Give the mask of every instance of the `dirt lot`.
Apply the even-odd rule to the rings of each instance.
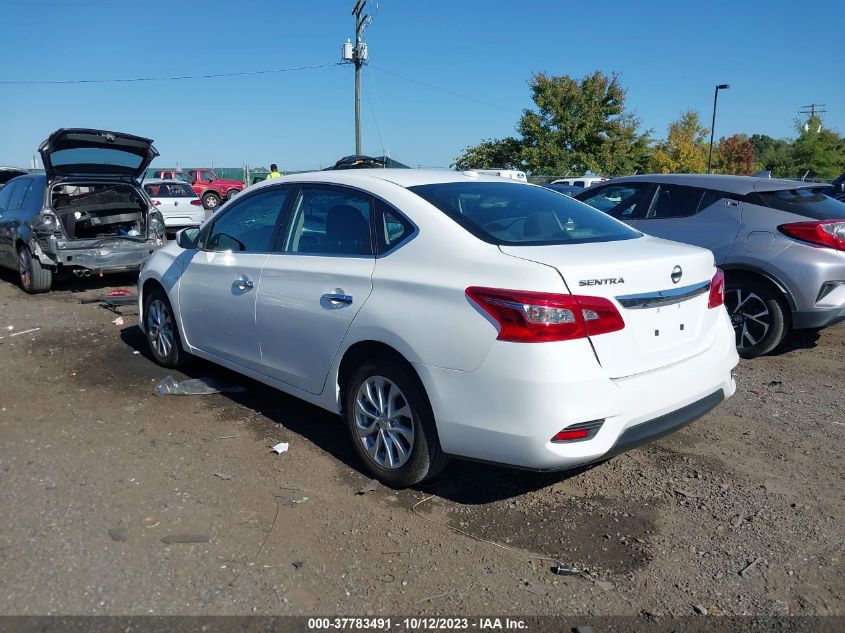
[[[67,281],[50,294],[29,298],[6,272],[0,276],[0,355],[4,385],[0,414],[0,611],[5,614],[647,614],[845,614],[842,523],[845,518],[842,448],[845,420],[845,325],[795,337],[777,355],[740,364],[737,396],[697,423],[654,444],[579,473],[541,475],[454,461],[437,483],[415,490],[357,493],[366,483],[338,418],[254,382],[201,362],[189,369],[189,377],[211,376],[247,388],[240,394],[157,398],[151,391],[169,372],[148,360],[134,307],[123,309],[124,325],[113,324],[116,314],[78,301],[110,287],[97,281]],[[528,557],[547,556],[589,570],[582,576],[553,576],[550,561]],[[161,539],[174,534],[207,534],[208,542],[165,544]],[[290,442],[290,451],[277,456],[268,449],[279,441]],[[111,278],[106,283],[132,287],[132,278]]]

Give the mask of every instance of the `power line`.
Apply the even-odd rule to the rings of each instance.
[[[325,64],[294,67],[273,69],[199,75],[187,75],[163,77],[146,77],[124,78],[94,79],[50,80],[21,81],[15,80],[0,80],[0,85],[57,85],[80,84],[122,83],[141,82],[172,81],[200,79],[210,79],[280,73],[316,69],[342,65],[340,62]]]
[[[410,82],[415,83],[446,94],[484,105],[506,111],[519,113],[522,111],[511,108],[465,95],[446,89],[409,77],[405,76],[383,68],[370,64],[370,67],[386,74],[391,75]]]

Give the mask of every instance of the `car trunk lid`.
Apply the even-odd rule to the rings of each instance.
[[[590,337],[596,356],[610,378],[621,378],[664,367],[701,353],[713,343],[713,326],[718,318],[718,310],[708,308],[710,282],[714,273],[713,256],[706,250],[656,238],[645,236],[639,239],[609,243],[538,246],[500,246],[505,254],[552,266],[558,270],[572,294],[603,297],[612,301],[624,319],[625,326],[622,330]]]
[[[137,178],[141,176],[154,158],[159,155],[152,140],[124,133],[90,129],[75,128],[58,130],[42,143],[39,150],[47,175],[52,178],[59,176],[121,176]]]

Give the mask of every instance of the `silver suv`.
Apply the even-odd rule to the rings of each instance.
[[[845,320],[845,204],[822,193],[817,184],[755,177],[674,174],[633,176],[615,179],[588,189],[574,197],[648,234],[710,249],[726,276],[726,305],[734,326],[738,351],[742,357],[750,358],[770,352],[781,342],[790,329],[820,328]]]

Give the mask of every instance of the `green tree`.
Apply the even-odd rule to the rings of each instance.
[[[522,146],[520,141],[512,137],[501,139],[491,139],[483,140],[479,145],[468,147],[455,161],[451,167],[460,170],[500,168],[509,169],[523,169],[521,154]]]
[[[738,175],[752,175],[755,170],[755,157],[754,146],[746,135],[737,134],[730,137],[722,137],[714,151],[714,170],[719,173]]]
[[[762,134],[755,134],[749,139],[754,148],[756,161],[755,171],[771,171],[774,177],[793,177],[797,169],[793,165],[792,148],[790,141],[783,139],[776,139],[770,136]]]
[[[517,126],[519,138],[491,139],[465,149],[453,165],[460,169],[472,167],[517,167],[534,174],[564,174],[571,171],[579,174],[588,170],[607,175],[615,175],[644,170],[650,161],[650,132],[639,132],[639,119],[624,109],[625,93],[617,75],[608,76],[597,71],[579,80],[566,76],[550,76],[544,73],[536,73],[529,82],[535,108],[524,110]]]
[[[691,109],[681,114],[680,118],[669,125],[666,140],[658,142],[654,150],[650,170],[661,173],[702,173],[706,171],[708,146],[707,137],[709,130],[701,125],[698,113]]]
[[[830,179],[835,178],[845,171],[845,139],[836,132],[824,129],[820,117],[811,117],[805,124],[797,124],[799,135],[792,145],[792,155],[793,163],[797,170],[797,176],[802,176],[808,171],[811,178]]]

